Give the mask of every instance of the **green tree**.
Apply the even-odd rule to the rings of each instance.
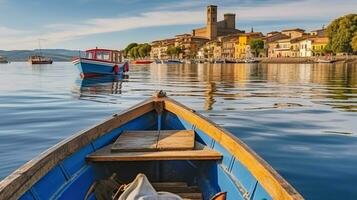
[[[134,59],[138,58],[139,56],[139,51],[138,53],[139,46],[134,46],[136,47],[131,48],[129,52],[129,56]]]
[[[144,45],[140,44],[138,48],[138,51],[139,57],[144,58],[146,55],[146,50]]]
[[[354,35],[354,37],[352,39],[351,43],[350,43],[352,48],[355,53],[357,53],[357,31]]]
[[[252,39],[249,44],[251,49],[254,53],[255,54],[253,55],[257,57],[260,51],[262,51],[264,48],[264,41],[260,39]]]
[[[124,55],[126,58],[129,54],[130,57],[130,52],[132,48],[138,46],[138,44],[136,43],[130,43],[124,50]]]
[[[357,32],[357,14],[351,14],[340,17],[331,22],[327,28],[327,33],[329,38],[328,49],[330,49],[335,53],[350,53],[353,51],[351,43],[355,33]]]

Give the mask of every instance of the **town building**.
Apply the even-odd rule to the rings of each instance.
[[[200,47],[204,45],[205,43],[209,41],[207,38],[200,37],[196,36],[192,36],[191,34],[183,34],[179,35],[176,35],[175,37],[175,41],[174,45],[175,47],[179,47],[181,48],[183,52],[180,58],[186,59],[190,59],[195,58]]]
[[[207,11],[206,26],[201,28],[193,29],[192,32],[192,36],[204,37],[210,40],[213,40],[220,36],[222,36],[239,33],[245,32],[238,29],[236,29],[236,23],[235,19],[236,17],[234,13],[228,13],[224,14],[224,19],[221,21],[217,21],[217,6],[215,5],[211,5],[207,6]]]
[[[238,35],[230,35],[228,36],[221,36],[220,40],[221,40],[222,45],[222,49],[221,58],[225,60],[230,60],[230,61],[234,60],[235,52],[235,44],[238,40]]]
[[[151,42],[151,48],[150,57],[153,59],[158,59],[162,60],[165,59],[169,59],[169,57],[167,54],[167,50],[169,46],[174,46],[175,44],[175,39],[165,39],[163,40],[159,40]]]
[[[222,56],[222,45],[221,38],[218,38],[218,39],[210,41],[204,44],[200,49],[198,53],[198,58],[200,59],[212,61],[216,60],[220,60]]]
[[[300,56],[303,57],[320,56],[325,55],[324,49],[326,48],[328,42],[328,38],[326,37],[316,37],[312,36],[314,37],[308,37],[301,41],[300,44]]]
[[[310,31],[310,35],[312,36],[323,37],[327,37],[327,33],[325,28],[323,27],[322,29],[318,29],[316,30]]]
[[[304,29],[296,28],[294,29],[290,29],[282,30],[281,33],[288,36],[292,39],[298,38],[303,36],[304,34],[305,36],[305,31]]]
[[[290,45],[291,47],[290,39],[292,39],[288,35],[280,33],[278,33],[265,38],[266,43],[266,47],[268,51],[268,57],[272,58],[281,57],[290,57]]]
[[[263,34],[260,32],[251,32],[249,33],[239,34],[238,37],[238,39],[235,44],[235,51],[234,58],[237,59],[242,59],[254,57],[250,47],[250,41],[254,39],[261,38],[263,37]]]

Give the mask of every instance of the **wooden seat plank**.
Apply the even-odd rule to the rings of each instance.
[[[164,131],[160,131],[159,138],[157,146],[158,150],[190,150],[194,149],[194,145],[195,141],[194,136],[194,131],[190,130],[178,130],[180,131],[174,130],[166,130]]]
[[[147,151],[155,151],[157,147],[157,140],[159,133],[158,131],[124,131],[118,138],[114,143],[111,148],[111,151],[116,152],[121,152],[126,151],[124,152],[130,151],[128,152]]]
[[[222,160],[222,155],[216,151],[204,146],[196,145],[194,150],[188,150],[180,151],[182,150],[163,151],[141,152],[111,152],[111,145],[108,145],[87,156],[87,161],[96,162],[119,161],[145,161],[168,160]]]
[[[155,151],[178,150],[192,150],[194,147],[194,130],[160,130],[162,131],[154,130],[148,131],[124,131],[117,139],[112,146],[111,151],[116,152],[134,152]]]

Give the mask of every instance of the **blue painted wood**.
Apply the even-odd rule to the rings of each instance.
[[[242,165],[239,161],[240,160],[235,160],[233,164],[232,170],[231,173],[232,173],[234,177],[236,177],[245,189],[246,190],[251,193],[256,181],[257,181],[247,169],[247,168]]]
[[[28,191],[22,195],[19,199],[22,200],[35,200],[35,199],[31,193],[31,191]]]
[[[67,183],[64,186],[61,190],[57,192],[55,199],[71,200],[80,199],[84,199],[85,196],[88,190],[93,183],[94,181],[94,175],[92,167],[88,166],[87,166],[83,168]]]
[[[179,130],[186,129],[177,116],[170,112],[165,111],[162,115],[163,115],[162,120],[162,129],[169,130]]]
[[[253,200],[272,200],[272,199],[269,194],[265,191],[259,183],[258,183],[254,193],[252,197],[250,198]]]
[[[88,75],[103,74],[111,75],[115,73],[114,72],[113,68],[115,64],[113,63],[91,61],[81,60],[81,61],[75,64],[75,65],[81,73]],[[124,71],[124,69],[123,64],[118,64],[119,69],[119,73],[123,73]]]
[[[88,196],[88,200],[96,200],[94,193],[91,193],[89,197]]]
[[[217,180],[218,184],[221,189],[221,191],[223,191],[227,192],[227,200],[242,200],[244,199],[236,185],[232,180],[227,174],[225,170],[224,170],[222,166],[218,166],[217,169],[217,175],[218,179]]]
[[[223,155],[222,162],[223,167],[228,171],[229,167],[231,162],[232,156],[228,151],[219,144],[217,143],[216,142],[213,148],[215,150],[219,152]]]
[[[66,180],[65,176],[59,166],[56,166],[48,173],[37,182],[33,187],[33,189],[37,194],[40,199],[47,199],[51,198],[53,194],[54,194],[65,184]]]
[[[63,167],[69,175],[71,177],[85,165],[86,165],[85,158],[87,155],[93,152],[94,152],[93,146],[89,144],[89,145],[86,146],[73,154],[62,161],[62,165]]]

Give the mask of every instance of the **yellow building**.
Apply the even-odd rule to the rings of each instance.
[[[251,57],[253,56],[251,52],[250,46],[249,44],[252,39],[255,39],[260,38],[264,35],[260,32],[253,32],[249,33],[243,34],[238,35],[238,39],[235,43],[235,51],[234,58],[237,59],[242,59],[246,58]]]
[[[312,41],[312,55],[315,56],[319,56],[324,55],[324,51],[327,45],[329,40],[328,37],[316,37],[311,39]]]

